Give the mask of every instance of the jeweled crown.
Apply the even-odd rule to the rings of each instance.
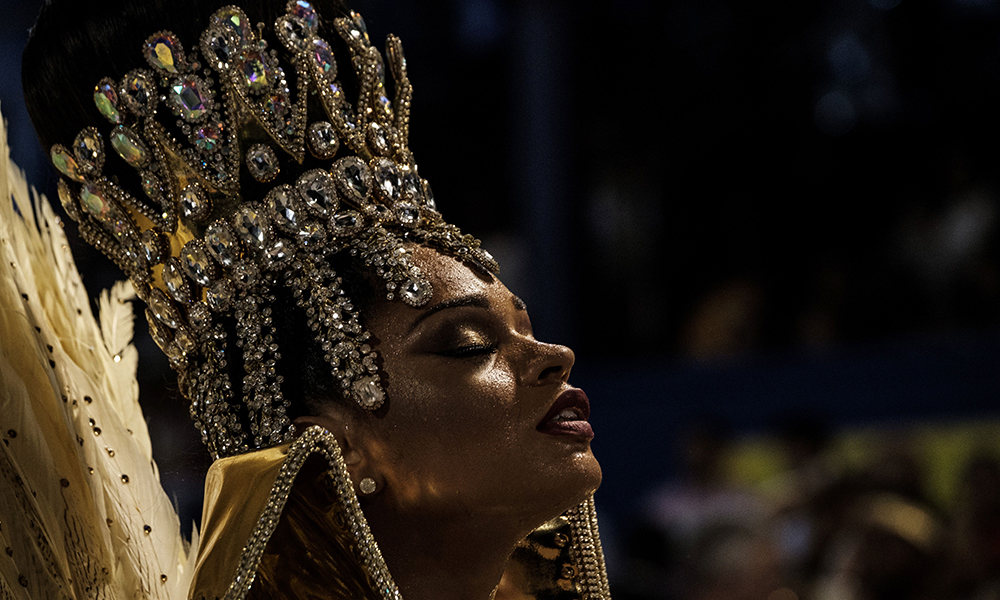
[[[271,312],[275,287],[286,286],[305,315],[333,373],[346,393],[367,409],[376,409],[385,401],[374,347],[328,258],[347,251],[385,283],[387,297],[420,307],[431,297],[431,286],[411,260],[406,241],[430,245],[493,273],[498,266],[477,240],[444,222],[407,146],[412,91],[399,38],[388,36],[386,58],[394,83],[394,98],[390,101],[381,54],[371,44],[363,19],[355,13],[333,19],[331,26],[347,47],[358,90],[354,104],[348,103],[331,44],[319,36],[320,16],[306,0],[291,0],[271,31],[281,47],[269,48],[263,23],[255,27],[241,8],[228,5],[215,13],[197,43],[187,47],[169,31],[150,35],[142,49],[149,68],[135,68],[119,81],[103,78],[94,89],[94,104],[113,128],[104,133],[93,127],[82,130],[70,148],[55,144],[50,157],[61,174],[58,197],[86,240],[105,252],[127,273],[147,308],[151,333],[179,375],[181,391],[191,402],[191,415],[215,458],[288,441],[291,430]],[[106,143],[137,175],[135,186],[105,174]],[[229,382],[226,360],[238,347],[246,370],[242,382]],[[222,315],[236,316],[236,349],[219,320]],[[268,192],[245,198],[240,189],[256,183],[272,185]]]

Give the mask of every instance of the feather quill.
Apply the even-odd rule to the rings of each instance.
[[[138,396],[136,379],[137,353],[131,342],[133,326],[131,285],[122,281],[99,297],[99,319],[95,319],[60,223],[47,201],[29,189],[22,173],[10,162],[4,127],[0,126],[0,441],[0,544],[9,551],[0,554],[0,598],[83,598],[180,600],[186,598],[198,542],[196,530],[189,545],[182,537],[176,513],[161,486]]]

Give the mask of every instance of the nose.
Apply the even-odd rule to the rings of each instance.
[[[571,349],[563,345],[540,342],[532,340],[533,345],[527,367],[524,372],[523,384],[538,386],[567,381],[575,361],[575,355]]]

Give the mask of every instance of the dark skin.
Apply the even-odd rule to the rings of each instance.
[[[324,404],[320,415],[296,420],[299,430],[316,423],[336,434],[355,485],[367,476],[378,484],[376,493],[361,496],[369,524],[403,597],[409,600],[464,600],[488,598],[498,584],[511,551],[530,531],[586,499],[600,484],[601,472],[586,436],[547,434],[536,429],[560,393],[572,389],[567,382],[575,357],[568,347],[535,341],[525,306],[496,278],[471,269],[455,259],[420,246],[413,248],[414,260],[434,286],[433,298],[419,310],[398,302],[381,303],[366,322],[383,357],[388,407],[371,414],[332,401]]]

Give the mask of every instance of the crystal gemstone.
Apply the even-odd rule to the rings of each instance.
[[[266,217],[253,207],[249,206],[243,206],[236,215],[235,222],[236,233],[240,240],[249,247],[256,248],[260,250],[264,249],[266,238],[267,226]]]
[[[277,174],[279,167],[275,153],[268,147],[262,144],[258,144],[248,149],[247,160],[251,173],[256,179],[265,181],[271,179]]]
[[[50,152],[50,157],[53,164],[62,174],[77,182],[83,182],[84,180],[80,172],[79,166],[77,162],[63,147],[54,145]]]
[[[158,321],[166,325],[172,329],[175,329],[180,325],[175,317],[175,310],[170,301],[163,292],[157,289],[152,291],[149,298],[149,307]]]
[[[363,198],[367,196],[369,191],[367,167],[363,163],[357,162],[353,162],[345,167],[343,172],[346,180],[351,189],[359,196]]]
[[[347,212],[340,213],[334,216],[334,223],[337,228],[347,230],[355,229],[361,224],[360,219],[360,214],[354,211],[345,211]]]
[[[321,158],[331,158],[336,154],[339,145],[339,141],[336,136],[333,125],[325,120],[311,124],[309,130],[309,142],[314,153]]]
[[[239,8],[232,7],[221,10],[219,16],[223,25],[231,29],[237,36],[238,41],[241,46],[246,44],[250,35],[250,25],[249,21]]]
[[[121,115],[116,105],[118,100],[116,91],[112,85],[108,83],[102,83],[96,86],[93,97],[96,105],[100,113],[113,124],[119,124],[121,121]]]
[[[150,40],[147,44],[146,51],[147,57],[151,64],[170,73],[178,73],[179,60],[177,54],[178,41],[171,36],[161,36]]]
[[[104,151],[101,138],[99,133],[89,128],[82,131],[75,140],[74,149],[77,159],[85,166],[91,169],[98,169],[103,162],[104,156]]]
[[[154,92],[153,85],[145,74],[141,73],[136,73],[127,77],[125,81],[125,90],[129,97],[139,106],[144,107],[148,106]]]
[[[162,274],[163,279],[168,291],[173,298],[179,302],[186,303],[191,299],[184,275],[174,260],[170,260],[164,266]]]
[[[172,85],[170,89],[174,103],[183,118],[188,121],[197,121],[207,113],[206,96],[200,86],[198,80],[189,77],[181,80]]]
[[[304,0],[297,0],[292,8],[292,13],[301,20],[311,29],[315,29],[317,25],[318,21],[317,13],[312,4]]]
[[[372,409],[380,407],[384,400],[384,392],[375,379],[370,376],[366,376],[359,379],[353,383],[352,388],[356,399],[364,408]]]
[[[382,158],[378,161],[375,172],[376,181],[382,193],[386,198],[394,201],[399,198],[402,183],[400,175],[395,163],[387,159]]]
[[[293,195],[295,192],[292,188],[286,187],[278,187],[269,195],[269,208],[279,224],[288,229],[294,230],[297,229],[298,219],[298,210]]]
[[[106,223],[110,222],[112,217],[113,209],[109,202],[105,197],[103,191],[95,184],[88,183],[81,188],[80,197],[82,206],[97,219]]]
[[[307,204],[315,213],[325,216],[337,209],[338,203],[332,178],[326,171],[316,169],[303,175],[298,182],[298,186],[305,199]]]
[[[269,88],[271,84],[272,74],[271,70],[264,61],[259,53],[252,53],[243,61],[241,69],[246,87],[252,92],[260,92]]]
[[[208,212],[209,208],[208,202],[195,186],[188,186],[182,191],[180,203],[183,215],[187,218],[199,218]]]
[[[401,287],[400,292],[403,299],[406,303],[415,306],[420,306],[428,301],[432,293],[431,286],[427,283],[412,279],[408,279]]]
[[[297,49],[301,51],[307,49],[310,32],[308,26],[300,19],[285,18],[281,20],[280,25],[282,31],[289,42]]]
[[[323,75],[331,79],[336,76],[336,63],[330,47],[326,41],[317,38],[313,40],[313,57],[316,63]]]
[[[229,62],[233,55],[233,49],[228,36],[224,33],[218,30],[213,30],[208,34],[207,43],[218,64],[225,64]]]
[[[228,268],[241,258],[242,253],[238,242],[230,229],[222,223],[213,223],[206,231],[205,240],[209,250],[223,266]]]
[[[207,151],[212,151],[219,145],[224,127],[223,123],[215,123],[206,125],[196,130],[194,136],[194,143],[200,148]]]
[[[413,225],[417,223],[420,217],[419,208],[412,204],[408,203],[402,203],[397,206],[397,210],[400,222],[405,225]]]
[[[207,255],[203,247],[199,244],[189,243],[182,251],[181,256],[183,263],[184,270],[191,279],[204,286],[208,286],[211,281],[211,264]]]
[[[148,159],[148,152],[145,146],[132,131],[123,127],[118,127],[111,135],[111,144],[118,154],[131,166],[137,168],[144,166]]]

